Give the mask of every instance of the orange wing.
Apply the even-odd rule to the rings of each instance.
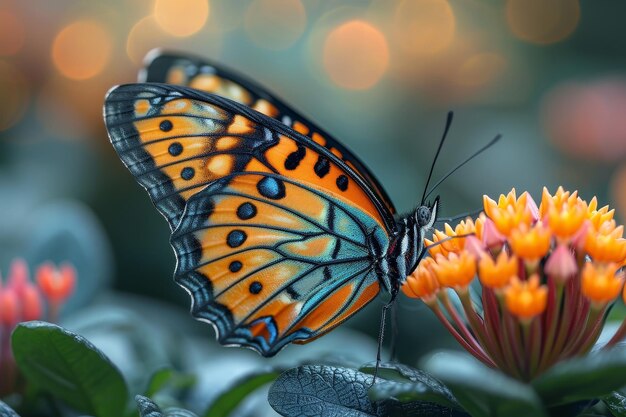
[[[220,344],[241,345],[253,348],[265,356],[272,356],[289,342],[305,343],[324,334],[354,314],[378,294],[380,287],[372,260],[370,244],[374,238],[383,249],[388,243],[387,236],[369,215],[354,207],[344,198],[331,196],[323,190],[307,186],[280,175],[268,173],[235,173],[208,186],[189,200],[183,217],[171,240],[178,259],[175,280],[189,291],[193,300],[192,312],[195,317],[209,321],[215,326]]]
[[[161,82],[186,86],[231,99],[279,121],[329,150],[357,173],[376,194],[393,215],[396,211],[392,202],[382,186],[365,164],[347,148],[318,126],[304,117],[298,112],[264,88],[238,73],[211,62],[205,59],[154,50],[147,55],[146,62],[146,67],[140,74],[140,81],[153,82]]]
[[[376,194],[361,177],[332,152],[273,119],[225,98],[186,88],[161,84],[132,84],[114,88],[108,94],[105,104],[105,120],[111,141],[122,160],[139,182],[149,193],[155,205],[167,219],[172,230],[177,226],[188,199],[208,184],[234,172],[269,172],[281,174],[347,199],[378,221],[391,234],[395,227],[392,215]]]
[[[216,328],[220,342],[250,347],[269,357],[289,342],[305,343],[325,333],[352,315],[378,294],[380,287],[376,270],[377,255],[386,252],[394,225],[391,213],[360,175],[329,150],[277,121],[230,100],[182,87],[160,84],[137,84],[117,87],[110,91],[105,102],[105,120],[113,146],[139,183],[146,188],[156,206],[168,220],[173,231],[172,242],[178,261],[175,280],[192,295],[194,316],[210,321]]]

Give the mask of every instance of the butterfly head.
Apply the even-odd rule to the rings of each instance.
[[[437,196],[433,203],[428,202],[421,205],[415,210],[414,215],[416,223],[421,230],[427,230],[433,227],[435,222],[436,222],[439,208],[439,196]]]

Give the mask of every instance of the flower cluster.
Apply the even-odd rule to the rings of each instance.
[[[484,196],[484,210],[475,222],[470,219],[463,221],[454,228],[446,224],[444,231],[436,231],[432,240],[426,240],[431,257],[425,259],[403,285],[403,292],[410,297],[422,299],[432,310],[464,348],[487,365],[498,368],[520,380],[530,380],[560,360],[587,354],[596,342],[604,326],[608,309],[624,290],[624,266],[626,262],[626,241],[623,237],[623,225],[618,227],[608,206],[599,208],[595,196],[589,203],[560,187],[553,196],[545,188],[539,208],[527,192],[518,197],[514,191],[496,201]],[[610,347],[626,336],[626,320],[606,346]]]
[[[20,258],[12,262],[5,284],[0,277],[0,396],[13,391],[16,378],[16,372],[10,346],[10,334],[19,322],[37,320],[47,317],[49,321],[57,321],[59,310],[74,291],[76,280],[76,271],[70,264],[63,264],[58,268],[50,263],[45,263],[38,268],[35,274],[35,283],[31,282],[27,263]]]

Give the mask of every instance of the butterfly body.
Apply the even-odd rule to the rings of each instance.
[[[191,294],[193,316],[213,324],[221,344],[250,347],[269,357],[289,343],[305,343],[326,333],[361,309],[383,290],[395,297],[403,280],[417,265],[423,253],[423,234],[435,222],[439,204],[421,206],[408,216],[394,217],[395,209],[381,186],[361,161],[329,135],[259,88],[212,67],[212,78],[202,79],[208,93],[180,86],[155,83],[130,84],[114,88],[107,95],[104,112],[111,142],[124,163],[150,195],[156,207],[167,219],[172,231],[171,242],[177,257],[175,280]],[[212,93],[215,89],[241,102]],[[216,86],[231,86],[220,91]]]

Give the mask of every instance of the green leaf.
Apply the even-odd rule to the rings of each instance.
[[[228,389],[220,395],[217,398],[210,406],[203,415],[205,417],[225,417],[230,415],[247,396],[259,388],[275,380],[280,375],[280,371],[276,370],[260,373],[253,375],[249,375],[242,379],[236,382]]]
[[[12,347],[15,359],[21,371],[25,375],[29,382],[38,388],[53,395],[79,411],[99,417],[118,417],[122,415],[128,399],[128,391],[124,380],[119,371],[104,354],[84,338],[58,326],[44,322],[34,321],[18,325],[12,336]]]
[[[168,388],[178,389],[178,390],[192,387],[196,382],[196,378],[194,375],[184,374],[170,368],[162,368],[153,373],[148,383],[145,394],[146,397],[153,397],[158,393]]]
[[[486,367],[473,358],[458,352],[442,352],[432,356],[424,363],[424,369],[443,382],[452,392],[463,408],[474,417],[495,417],[502,416],[509,417],[546,416],[545,410],[543,409],[539,398],[530,386],[510,378],[502,373]]]
[[[369,394],[370,399],[374,401],[379,401],[387,399],[393,399],[402,402],[412,402],[419,401],[436,403],[448,408],[457,409],[462,409],[448,388],[438,380],[429,374],[421,370],[415,369],[402,364],[392,363],[384,363],[379,366],[378,374],[379,378],[374,386],[370,389]],[[375,374],[375,365],[366,365],[359,370],[371,374]]]
[[[151,377],[145,392],[146,397],[152,397],[158,392],[165,388],[174,376],[175,371],[170,368],[165,368],[155,371]]]
[[[553,405],[565,404],[579,401],[605,397],[626,384],[626,348],[615,348],[608,351],[601,351],[584,357],[572,359],[554,366],[536,379],[532,383],[536,391],[546,404]]]
[[[618,392],[613,392],[612,394],[604,398],[603,400],[606,405],[611,412],[614,417],[626,417],[626,396]]]
[[[7,405],[4,402],[0,401],[0,417],[19,417],[19,415],[12,409]]]
[[[287,417],[314,416],[371,417],[445,417],[466,415],[455,412],[449,408],[432,403],[419,401],[404,403],[388,399],[374,403],[368,398],[368,392],[373,382],[373,377],[355,370],[341,367],[313,365],[305,365],[287,371],[280,375],[270,389],[268,399],[271,406],[281,415]]]
[[[351,417],[366,417],[377,416],[376,410],[370,401],[367,393],[373,381],[373,377],[351,369],[316,365],[306,365],[288,370],[281,374],[271,387],[268,396],[269,403],[280,415],[287,417],[297,417],[311,415],[331,415]]]
[[[148,398],[144,396],[136,395],[135,400],[141,417],[197,417],[197,415],[191,411],[178,408],[169,408],[162,412],[157,404]]]

